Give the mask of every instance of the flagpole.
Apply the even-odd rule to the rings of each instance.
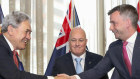
[[[73,1],[71,0],[71,26],[70,26],[72,30],[73,28]]]

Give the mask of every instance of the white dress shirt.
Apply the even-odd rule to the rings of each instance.
[[[14,49],[14,47],[13,46],[7,38],[3,35],[6,40],[6,41],[8,44],[12,52]]]
[[[134,47],[137,34],[137,32],[136,32],[127,40],[125,40],[129,43],[126,45],[126,48],[128,56],[129,59],[131,64],[132,64],[132,60],[133,52]]]
[[[82,58],[81,62],[80,62],[82,67],[82,71],[84,71],[85,59],[85,57],[86,53],[83,54],[79,57]],[[75,58],[78,58],[78,56],[77,56],[72,53],[71,52],[72,56],[72,57],[75,69],[76,69],[76,63]]]

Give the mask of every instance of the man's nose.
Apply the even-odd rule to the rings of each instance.
[[[30,40],[31,38],[30,34],[28,34],[27,33],[26,38]]]
[[[77,40],[76,43],[77,47],[79,44],[79,40]]]
[[[110,26],[109,30],[112,31],[114,27],[111,25]]]

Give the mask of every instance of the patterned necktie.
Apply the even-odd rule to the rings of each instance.
[[[77,74],[78,74],[82,72],[82,67],[80,61],[81,63],[82,58],[75,58],[76,64],[76,70]]]
[[[16,64],[17,68],[19,68],[18,63],[17,55],[17,51],[13,50],[13,55],[14,63]]]
[[[123,57],[126,65],[131,76],[131,64],[128,57],[126,47],[126,45],[129,43],[125,41],[123,43]]]

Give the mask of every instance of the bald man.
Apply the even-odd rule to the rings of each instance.
[[[76,70],[76,63],[75,59],[77,58],[81,58],[81,62],[80,63],[82,67],[82,72],[83,72],[92,68],[102,59],[102,56],[98,55],[99,54],[92,53],[86,50],[87,39],[86,36],[85,32],[82,28],[78,27],[76,27],[72,29],[69,37],[69,42],[70,52],[56,59],[55,62],[52,73],[53,76],[56,76],[57,74],[66,73],[64,74],[72,75],[79,74]],[[108,76],[106,75],[101,78],[102,79],[108,79]]]

